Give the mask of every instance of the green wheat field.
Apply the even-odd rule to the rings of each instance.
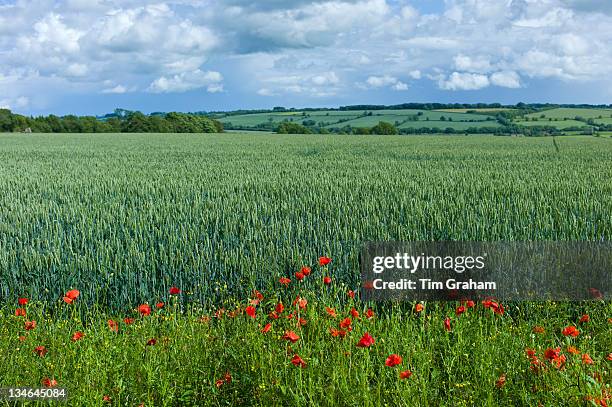
[[[604,405],[612,403],[612,306],[608,300],[573,303],[386,303],[365,303],[359,299],[359,253],[363,242],[393,240],[539,241],[609,241],[612,237],[612,138],[576,136],[552,137],[291,135],[226,133],[222,134],[0,134],[0,355],[0,387],[66,387],[70,405],[219,406],[239,405],[454,406],[491,405],[517,406]],[[79,290],[78,298],[65,297],[69,290]],[[318,263],[321,256],[332,258],[329,264]]]

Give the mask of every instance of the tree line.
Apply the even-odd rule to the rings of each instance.
[[[58,116],[54,115],[31,117],[15,114],[7,109],[0,109],[0,132],[28,132],[53,133],[216,133],[223,132],[223,124],[217,120],[202,115],[171,112],[151,115],[146,115],[140,112],[119,110],[120,114],[111,114],[101,118],[90,116],[78,116],[74,115]]]

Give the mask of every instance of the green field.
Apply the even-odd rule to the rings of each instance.
[[[230,115],[217,118],[226,125],[250,127],[268,123],[278,124],[284,121],[291,121],[301,124],[305,121],[313,121],[317,126],[335,129],[350,126],[354,128],[375,126],[380,121],[385,121],[393,124],[397,123],[401,127],[419,128],[426,127],[438,127],[442,129],[449,127],[462,130],[471,127],[494,127],[498,125],[494,117],[490,115],[443,111],[434,111],[411,109],[396,110],[390,109],[383,110],[345,111],[307,111],[245,114],[241,115]],[[413,121],[416,117],[417,121]]]
[[[134,304],[178,281],[199,300],[212,300],[220,294],[209,281],[224,281],[232,292],[241,294],[270,277],[279,275],[322,252],[344,253],[335,263],[344,281],[354,283],[359,243],[368,240],[574,240],[610,239],[612,228],[611,144],[607,139],[570,137],[557,141],[561,151],[557,154],[550,139],[501,138],[481,136],[459,137],[410,137],[239,135],[234,133],[219,135],[4,135],[0,137],[0,208],[0,292],[12,293],[29,286],[29,295],[49,299],[57,298],[64,286],[80,286],[101,303],[119,306]],[[143,272],[150,278],[138,279]]]
[[[603,109],[569,108],[556,108],[554,109],[546,110],[539,112],[526,115],[527,118],[542,118],[543,115],[545,119],[551,118],[556,119],[574,119],[577,115],[585,119],[596,119],[600,117],[609,118],[612,116],[612,109]]]
[[[554,127],[560,129],[565,129],[571,127],[579,127],[584,128],[588,126],[585,122],[573,120],[574,119],[566,119],[562,120],[555,120],[551,121],[547,120],[540,120],[532,121],[534,120],[522,121],[519,120],[515,122],[522,126],[549,126]]]
[[[494,303],[366,303],[359,296],[359,252],[364,241],[439,241],[609,241],[612,237],[612,138],[579,136],[552,138],[474,136],[375,136],[228,134],[0,134],[0,355],[0,387],[67,387],[70,406],[111,405],[144,406],[300,406],[313,405],[382,406],[542,406],[581,405],[610,400],[612,349],[612,306],[611,301]],[[72,288],[81,291],[74,300],[66,294]],[[331,256],[330,264],[321,265],[319,256]],[[309,276],[297,273],[309,266]]]

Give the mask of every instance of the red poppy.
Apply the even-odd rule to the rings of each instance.
[[[15,311],[15,316],[19,316],[26,317],[26,310],[23,308],[17,308]]]
[[[48,350],[43,346],[37,346],[34,350],[34,351],[38,356],[43,357],[47,354]]]
[[[303,318],[298,318],[297,322],[297,326],[299,327],[304,326],[307,324],[307,320]]]
[[[361,339],[359,341],[356,346],[358,347],[362,347],[367,348],[374,344],[375,343],[375,339],[367,332],[365,332]]]
[[[270,324],[272,323],[268,323],[261,329],[261,333],[266,333],[270,331],[272,325]]]
[[[473,308],[475,306],[475,302],[472,300],[466,300],[464,304],[467,308]]]
[[[422,312],[424,308],[423,304],[419,303],[417,303],[414,308],[414,310],[417,314],[418,313]]]
[[[256,316],[256,311],[255,307],[251,306],[247,306],[245,310],[246,314],[252,318],[255,318]]]
[[[585,323],[590,321],[590,316],[588,314],[584,314],[580,319],[579,322],[581,323]]]
[[[24,329],[27,330],[32,330],[36,328],[36,321],[25,321],[24,325]]]
[[[332,281],[331,277],[327,276],[326,275],[323,279],[324,284],[326,285],[330,285]]]
[[[22,306],[26,305],[29,301],[29,299],[27,298],[20,298],[18,299],[18,303],[21,307]]]
[[[594,362],[590,356],[589,354],[585,353],[582,356],[582,363],[586,365],[590,365],[594,364]]]
[[[265,298],[264,297],[258,290],[254,290],[253,293],[254,297],[260,301],[261,301]]]
[[[450,332],[451,331],[451,327],[450,318],[447,317],[444,321],[444,326],[445,330]]]
[[[335,309],[329,307],[325,307],[325,310],[327,314],[333,318],[336,318],[337,316]]]
[[[19,336],[19,340],[22,342],[24,342],[27,338],[28,337],[21,335],[23,336]]]
[[[287,286],[288,286],[291,281],[289,278],[285,277],[281,277],[279,280],[280,284]]]
[[[580,354],[580,352],[577,348],[573,346],[569,346],[567,349],[567,352],[572,354],[576,355]]]
[[[367,310],[365,314],[368,319],[370,319],[374,317],[375,315],[374,311],[371,308]]]
[[[552,348],[547,348],[544,352],[544,357],[548,360],[553,360],[559,357],[560,355],[561,350],[559,347],[554,349]]]
[[[136,319],[127,317],[123,319],[123,322],[128,325],[129,325],[135,322],[135,320]]]
[[[178,287],[174,286],[169,289],[169,294],[172,295],[177,295],[181,293],[181,291]]]
[[[218,379],[219,380],[216,380],[215,385],[218,389],[219,388],[225,383],[223,379]]]
[[[495,385],[497,388],[501,388],[505,385],[507,377],[506,378],[506,374],[503,374],[496,380]]]
[[[311,268],[306,266],[303,266],[301,269],[302,274],[306,276],[310,275],[311,273]]]
[[[349,317],[348,317],[344,319],[339,323],[340,328],[346,329],[350,329],[352,321]]]
[[[41,384],[42,382],[43,387],[47,388],[51,388],[56,387],[58,383],[55,379],[51,379],[47,377],[45,377],[44,379],[43,377]]]
[[[304,279],[305,275],[301,272],[297,272],[295,273],[295,277],[298,281],[302,281]]]
[[[394,367],[402,363],[402,357],[396,354],[392,354],[388,356],[385,362],[385,365],[389,367]]]
[[[491,304],[491,308],[495,314],[502,315],[503,315],[505,311],[503,306],[504,305],[493,302]]]
[[[157,342],[158,341],[154,338],[152,338],[148,340],[146,344],[148,346],[152,346],[156,344]]]
[[[606,358],[608,361],[612,361],[612,353],[609,353]]]
[[[465,306],[460,306],[456,308],[456,315],[458,316],[464,313],[465,311],[466,313],[466,309]]]
[[[163,308],[165,305],[165,303],[163,302],[160,302],[156,303],[156,308],[159,309]]]
[[[294,343],[300,338],[295,332],[291,331],[286,331],[282,338],[291,342]]]
[[[352,299],[356,298],[355,297],[355,292],[353,290],[349,290],[347,293],[348,297]]]
[[[353,307],[350,311],[351,317],[355,319],[358,319],[359,317],[359,312]]]
[[[340,337],[342,338],[346,336],[347,332],[348,331],[342,330],[341,330],[331,327],[330,330],[329,330],[332,337]]]
[[[400,379],[407,379],[411,377],[413,373],[409,370],[404,370],[406,371],[401,371],[399,375]]]
[[[232,377],[230,373],[228,372],[226,372],[224,376],[224,381],[229,384],[230,383],[232,382]]]
[[[275,311],[277,314],[281,314],[284,310],[284,306],[281,301],[275,307]]]
[[[303,298],[297,297],[293,304],[295,307],[296,303],[298,307],[300,309],[305,309],[308,303],[308,301],[307,300]]]
[[[118,332],[118,326],[117,322],[114,321],[109,319],[107,322],[109,329],[114,332]]]
[[[281,316],[275,311],[273,311],[269,313],[268,316],[271,319],[277,319]]]
[[[319,258],[319,265],[321,266],[325,266],[329,264],[332,260],[332,259],[328,257],[323,256]]]
[[[483,300],[482,303],[485,308],[490,308],[494,306],[497,307],[495,306],[499,305],[490,299],[485,299],[487,300]]]
[[[561,369],[564,368],[566,361],[566,356],[564,355],[560,355],[560,356],[552,360],[551,362],[557,369]]]
[[[151,309],[149,305],[147,304],[143,304],[138,307],[138,311],[141,315],[145,316],[149,316],[151,313]]]
[[[543,327],[539,326],[534,326],[532,330],[532,332],[537,334],[541,334],[545,333],[545,329]]]
[[[566,327],[562,330],[562,334],[565,336],[577,337],[580,333],[578,329],[574,326],[571,325]]]
[[[536,352],[535,350],[530,348],[526,348],[525,351],[525,352],[529,358],[533,358],[535,356]]]
[[[72,341],[75,342],[83,338],[84,337],[84,333],[78,331],[74,333],[71,338]]]
[[[305,368],[307,364],[306,363],[299,355],[296,354],[292,357],[291,362],[292,364],[299,367],[304,368]]]
[[[106,402],[110,403],[112,400],[110,396],[106,395],[104,395],[102,399],[105,403]]]
[[[63,298],[64,302],[68,303],[69,304],[73,303],[73,301],[77,299],[80,294],[79,290],[74,289],[69,291],[68,291]]]

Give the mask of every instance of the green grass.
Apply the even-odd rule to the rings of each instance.
[[[595,119],[601,116],[608,118],[612,116],[612,109],[597,109],[575,108],[554,108],[556,109],[543,110],[545,111],[525,115],[525,117],[532,118],[541,118],[543,114],[547,120],[549,118],[558,119],[573,119],[577,116],[587,119],[591,118]]]
[[[479,127],[484,125],[494,127],[498,125],[492,116],[457,112],[416,110],[408,109],[398,110],[388,109],[390,110],[354,111],[317,111],[295,112],[260,113],[238,115],[222,117],[217,119],[226,124],[231,123],[232,126],[241,126],[253,128],[260,124],[271,123],[277,124],[285,120],[301,123],[305,120],[314,120],[316,124],[329,128],[339,128],[349,125],[353,127],[373,127],[380,121],[386,121],[392,123],[404,123],[412,116],[420,114],[418,123],[413,125],[418,128],[423,127],[432,127],[442,125],[441,129],[449,127],[460,129],[465,129],[469,127]],[[442,116],[453,121],[438,123]],[[470,122],[469,126],[465,124],[453,124],[457,122]],[[371,115],[364,115],[364,112],[371,113]],[[413,124],[408,124],[411,128]]]
[[[567,119],[568,120],[555,120],[551,121],[547,120],[543,120],[531,121],[533,120],[525,121],[516,121],[516,124],[523,126],[547,126],[554,127],[560,129],[565,129],[571,127],[589,127],[585,122]]]
[[[99,405],[106,394],[117,405],[368,405],[443,405],[582,405],[585,397],[601,397],[611,383],[612,312],[611,303],[505,303],[505,314],[497,315],[479,305],[456,317],[454,304],[427,303],[422,314],[412,312],[413,304],[366,304],[345,294],[359,286],[359,251],[363,242],[371,240],[456,240],[479,241],[564,240],[609,241],[612,236],[612,143],[611,138],[570,136],[556,139],[558,152],[550,138],[468,136],[344,136],[253,134],[186,134],[0,135],[0,351],[5,361],[0,367],[0,386],[38,386],[46,376],[69,388],[72,405]],[[535,375],[523,349],[534,348],[541,360],[546,347],[560,347],[568,359],[562,370],[545,361],[547,370]],[[279,300],[289,309],[297,295],[308,299],[308,307],[298,313],[308,323],[299,329],[287,309],[277,321],[265,317]],[[330,337],[329,330],[354,307],[361,313],[344,339]],[[30,297],[27,319],[38,321],[35,330],[24,331],[25,318],[14,315],[18,297]],[[242,314],[254,288],[265,295],[254,319]],[[133,309],[143,303],[154,304],[162,300],[166,305],[145,318]],[[566,350],[571,345],[590,355],[595,363],[587,366]],[[130,316],[137,320],[132,326],[119,322],[119,333],[110,332],[106,322]],[[366,330],[377,339],[369,350],[354,346]],[[75,287],[82,293],[73,305],[62,303],[62,294]],[[312,266],[313,274],[298,284],[292,276],[304,265]],[[385,367],[385,358],[393,352],[402,356],[404,362],[396,368]],[[222,307],[237,314],[199,322]],[[581,332],[577,338],[564,337],[561,329],[576,324]],[[301,337],[294,345],[280,337],[291,328]],[[316,259],[323,254],[334,258],[327,268],[316,267]],[[302,370],[289,362],[298,353],[308,365]],[[227,371],[232,375],[232,383],[215,384]],[[281,275],[294,279],[287,289],[279,285]],[[398,379],[400,369],[414,372],[410,379]],[[337,309],[336,320],[324,312],[325,305]],[[37,345],[49,351],[43,358],[32,352]],[[79,342],[69,340],[76,330],[86,334]],[[175,285],[184,291],[172,298],[167,291]],[[369,320],[362,314],[372,306],[377,317]],[[444,317],[451,317],[451,333],[443,330]],[[265,336],[259,330],[267,321],[274,326]],[[334,278],[331,286],[322,285],[323,274]],[[504,374],[507,383],[499,389],[494,383]],[[543,335],[531,332],[535,324],[545,328]],[[592,320],[579,325],[578,321],[585,312]],[[145,345],[153,337],[156,345]]]
[[[359,245],[366,240],[609,240],[612,229],[612,169],[607,164],[612,159],[612,144],[605,138],[569,137],[557,141],[561,153],[557,153],[550,138],[396,136],[392,137],[299,135],[240,135],[235,133],[218,135],[0,135],[0,208],[0,292],[55,300],[66,287],[75,286],[88,291],[87,297],[107,306],[135,305],[172,284],[180,284],[198,300],[216,301],[224,291],[241,296],[250,289],[268,281],[269,276],[279,276],[324,252],[342,253],[337,264],[342,280],[355,284]]]

